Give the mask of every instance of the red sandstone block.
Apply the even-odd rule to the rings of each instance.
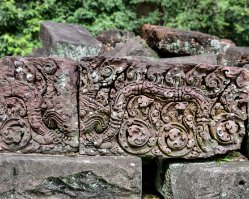
[[[50,153],[60,153],[78,151],[78,119],[77,115],[76,86],[77,77],[76,68],[76,64],[66,59],[38,58],[12,57],[5,57],[0,60],[0,147],[0,151],[31,153],[31,152]]]
[[[210,35],[199,32],[176,29],[172,28],[168,28],[160,26],[145,24],[142,28],[142,38],[146,40],[147,44],[152,48],[158,52],[159,52],[162,57],[166,57],[184,55],[193,55],[211,53],[216,53],[221,51],[229,46],[235,46],[232,42],[228,40],[223,40],[215,36]]]
[[[249,71],[241,68],[202,64],[171,64],[119,58],[94,57],[96,58],[85,58],[81,61],[80,74],[79,106],[80,130],[80,153],[88,155],[121,155],[130,154],[140,156],[157,156],[167,158],[204,158],[219,154],[223,154],[230,150],[239,149],[245,132],[245,122],[247,118],[246,105],[249,101]]]
[[[233,47],[235,46],[228,48],[225,52],[219,55],[219,60],[218,60],[220,64],[227,66],[235,66],[249,68],[249,47]]]

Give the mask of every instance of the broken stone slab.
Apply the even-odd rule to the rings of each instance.
[[[158,178],[158,185],[157,183],[158,190],[163,196],[166,199],[184,199],[188,198],[195,199],[209,199],[213,198],[226,199],[247,199],[249,194],[249,161],[242,161],[238,162],[225,162],[221,163],[215,162],[189,163],[172,163],[168,164],[165,172],[159,173]]]
[[[145,157],[184,158],[205,158],[219,154],[223,154],[230,150],[239,149],[245,132],[245,123],[247,119],[246,106],[249,100],[249,71],[241,68],[202,64],[181,64],[153,62],[124,58],[93,57],[82,59],[80,63],[79,113],[80,127],[80,153],[86,155],[121,155],[130,154]]]
[[[145,24],[142,28],[142,38],[145,39],[148,45],[155,50],[163,57],[181,56],[186,55],[192,55],[212,53],[216,54],[224,49],[235,45],[231,41],[227,40],[223,40],[215,36],[210,35],[199,32],[194,31],[190,31],[164,27],[160,26]]]
[[[95,56],[102,52],[102,44],[96,39],[91,35],[91,33],[84,28],[80,26],[72,24],[61,23],[49,22],[42,22],[40,29],[40,38],[42,42],[43,46],[43,50],[38,49],[34,51],[33,56],[54,56],[68,58],[75,60],[78,60],[83,57],[88,56]]]
[[[76,86],[77,80],[76,63],[66,59],[58,58],[49,58],[5,57],[0,60],[0,148],[0,152],[45,153],[68,153],[78,151],[78,139],[79,135],[78,124],[77,101],[77,91]]]
[[[13,198],[24,199],[28,198],[37,199],[60,199],[83,198],[118,198],[122,199],[126,198],[137,199],[141,198],[141,179],[142,174],[141,167],[141,162],[140,158],[134,157],[88,157],[86,156],[82,157],[78,156],[74,157],[41,155],[0,154],[0,198]]]
[[[158,57],[157,53],[149,47],[147,45],[145,41],[139,37],[137,37],[133,39],[130,39],[124,43],[117,43],[115,47],[111,50],[107,52],[100,54],[100,56],[121,57],[132,56],[130,57],[137,56],[154,57]]]
[[[249,47],[240,47],[230,46],[225,52],[225,53],[219,55],[219,64],[227,66],[233,66],[244,67],[248,67],[249,65]]]

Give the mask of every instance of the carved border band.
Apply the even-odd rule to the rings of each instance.
[[[245,69],[201,64],[168,64],[124,58],[115,58],[99,57],[85,58],[78,62],[74,62],[66,59],[40,58],[7,57],[0,60],[0,152],[45,153],[65,153],[78,152],[83,155],[129,155],[174,158],[199,158],[225,153],[230,150],[239,149],[245,132],[245,121],[248,117],[247,106],[249,99],[249,71]]]

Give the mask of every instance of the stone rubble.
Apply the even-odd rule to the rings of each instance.
[[[193,31],[181,30],[172,28],[168,28],[160,26],[145,24],[142,28],[142,38],[146,40],[147,44],[152,48],[158,52],[159,52],[162,57],[173,56],[179,56],[194,55],[212,53],[217,53],[221,51],[225,48],[236,45],[230,41],[221,39],[215,36],[210,35],[199,32]]]
[[[44,47],[37,49],[33,52],[33,56],[53,56],[67,58],[75,60],[79,60],[81,57],[98,55],[102,50],[102,44],[98,40],[93,37],[89,31],[82,27],[77,25],[71,24],[67,24],[51,22],[42,22],[40,30],[40,38]]]

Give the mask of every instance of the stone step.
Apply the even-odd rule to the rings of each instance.
[[[163,165],[167,169],[160,169],[158,173],[157,185],[158,191],[162,194],[165,199],[224,199],[249,199],[249,161],[238,161],[236,162],[213,162],[191,163],[174,163],[159,165],[162,167]]]
[[[51,199],[92,198],[102,198],[141,199],[142,179],[141,162],[140,158],[134,157],[87,157],[78,156],[74,157],[62,156],[40,155],[35,155],[31,154],[27,155],[15,154],[0,154],[0,199],[11,199],[9,198],[23,199],[29,198],[36,199]]]

